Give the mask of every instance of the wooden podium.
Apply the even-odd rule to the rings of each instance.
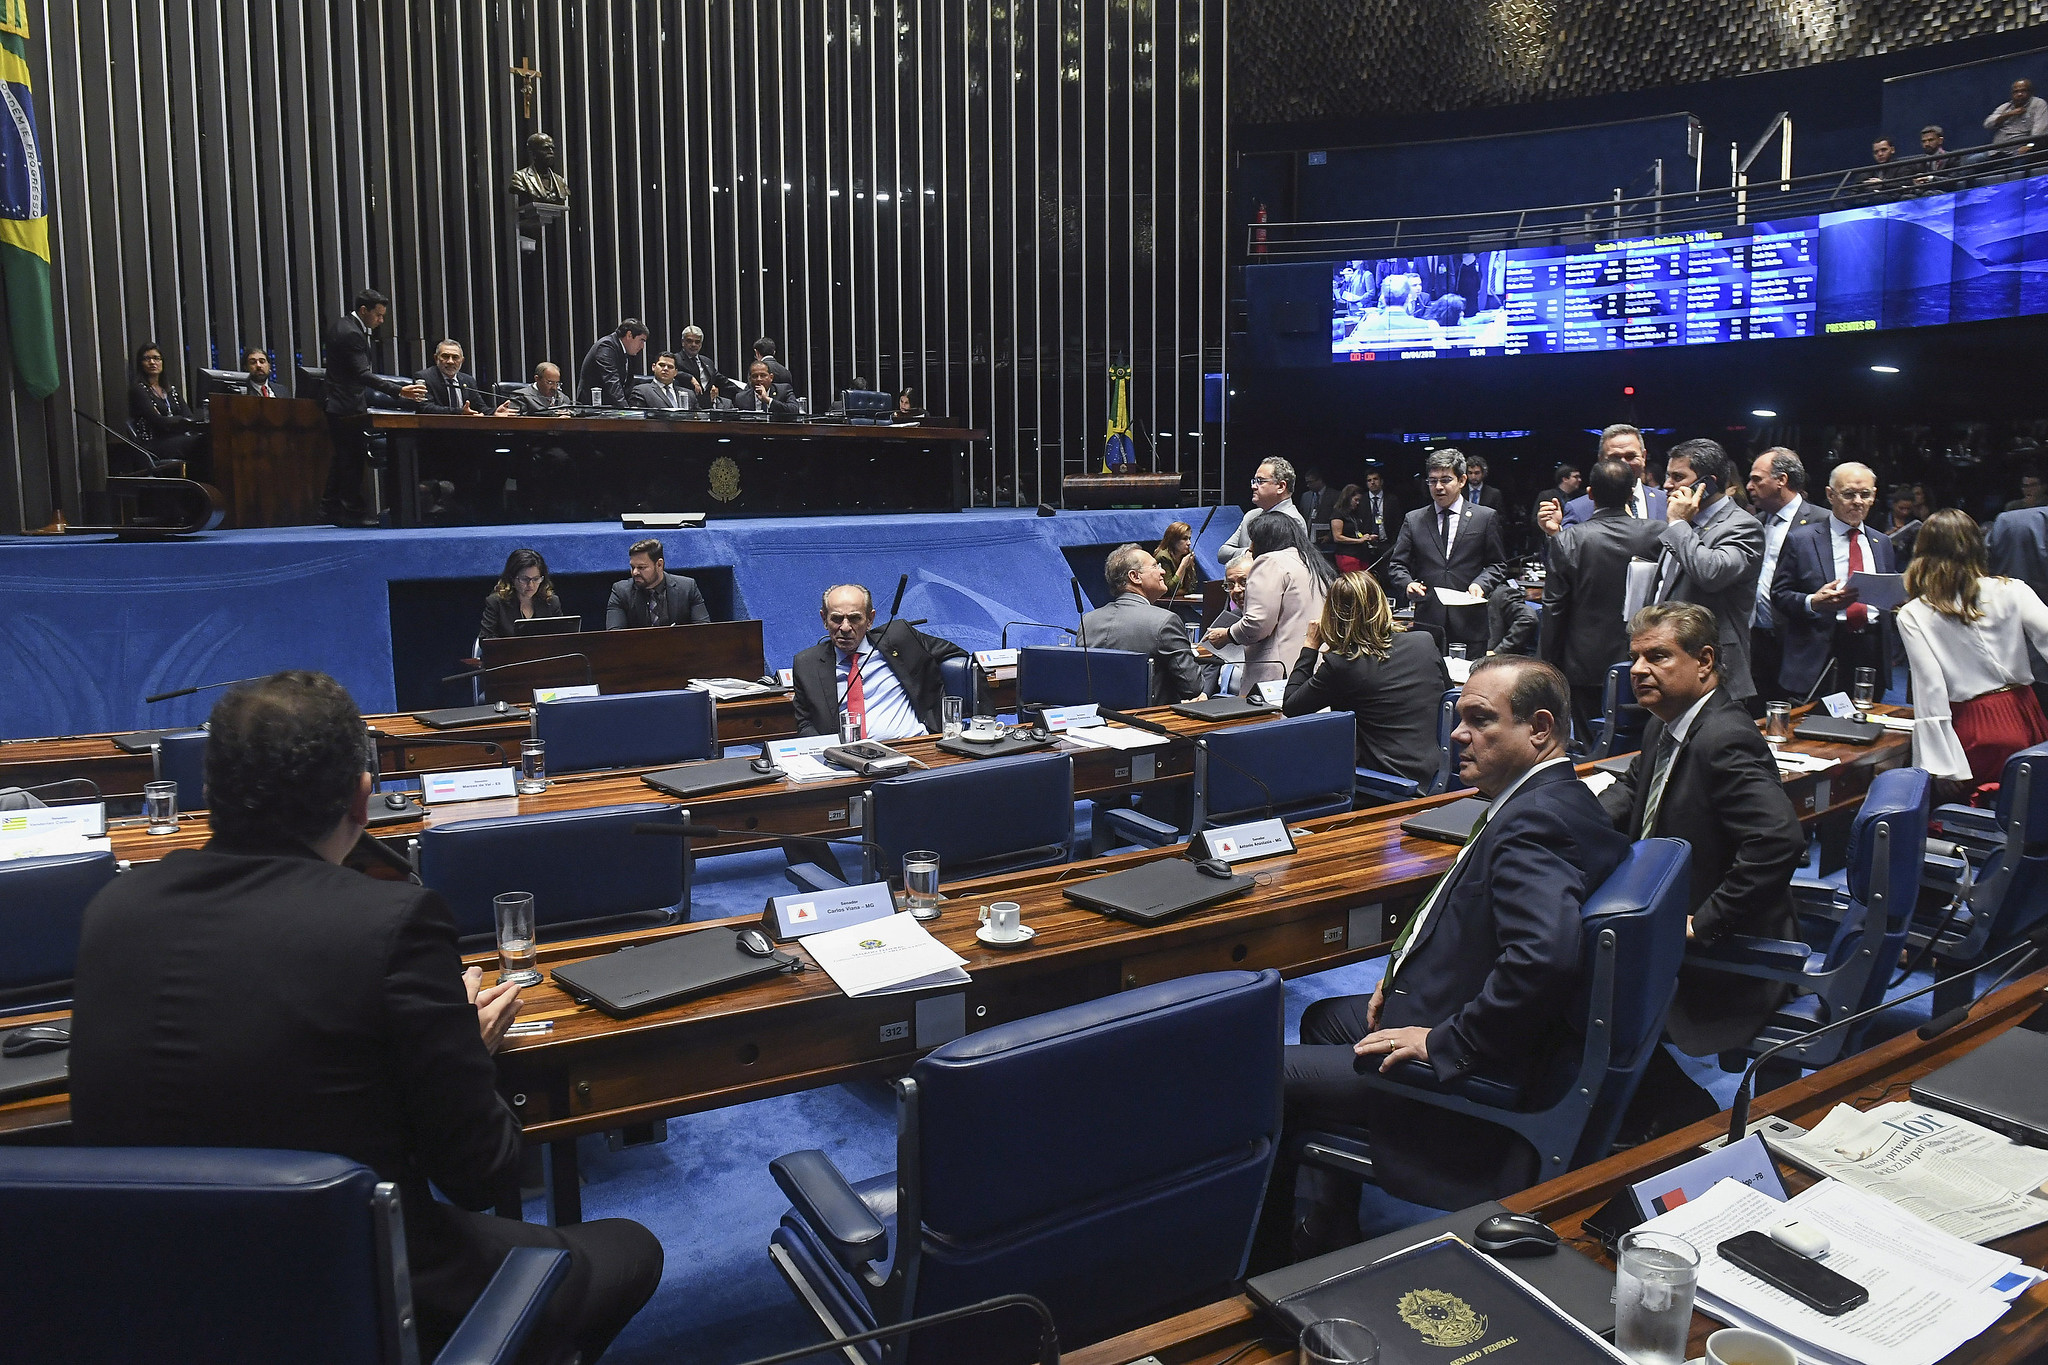
[[[594,682],[603,694],[682,688],[696,678],[729,677],[754,680],[766,671],[761,621],[738,621],[520,637],[483,639],[480,661],[485,668],[578,653],[589,659],[589,675],[580,659],[565,659],[483,675],[483,696],[488,701],[530,702],[533,687],[571,686]]]
[[[226,527],[241,528],[320,524],[325,520],[320,509],[332,449],[322,404],[306,399],[267,399],[253,396],[214,394],[209,399],[214,481],[227,508]]]

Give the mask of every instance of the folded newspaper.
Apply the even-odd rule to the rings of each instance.
[[[1981,1244],[2048,1220],[2048,1197],[2041,1188],[2048,1179],[2048,1150],[2015,1143],[2003,1135],[1959,1117],[1911,1102],[1895,1102],[1864,1111],[1840,1104],[1810,1131],[1796,1138],[1765,1131],[1766,1142],[1780,1156],[1815,1173],[1885,1198],[1954,1237]]]

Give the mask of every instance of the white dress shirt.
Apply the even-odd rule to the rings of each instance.
[[[2048,608],[2031,586],[2017,580],[1989,576],[1978,579],[1981,619],[1969,625],[1937,612],[1923,599],[1913,599],[1900,608],[1897,618],[1911,672],[1914,709],[1913,763],[1938,778],[1961,781],[1971,778],[1968,762],[1952,724],[1952,704],[2034,682],[2027,645],[2048,656]]]
[[[880,742],[923,734],[924,727],[894,670],[871,642],[863,640],[859,646],[860,674],[863,692],[866,738]],[[849,657],[836,651],[835,673],[840,707],[844,710],[849,674]]]
[[[1763,519],[1764,551],[1757,586],[1757,607],[1752,626],[1769,630],[1774,625],[1770,609],[1770,595],[1777,562],[1789,529],[1805,504],[1805,500],[1797,494],[1776,511]]]

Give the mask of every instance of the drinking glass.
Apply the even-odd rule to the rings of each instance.
[[[1185,625],[1185,630],[1191,647],[1196,647],[1201,644],[1205,632],[1199,623],[1190,622]]]
[[[948,695],[942,699],[943,735],[947,738],[957,738],[961,732],[964,708],[963,699],[956,696]]]
[[[1448,646],[1447,657],[1453,660],[1466,660],[1467,656],[1467,647],[1462,644],[1452,644]]]
[[[588,405],[592,407],[599,407],[603,405],[603,388],[591,388],[588,395]]]
[[[177,802],[178,784],[174,781],[151,781],[144,784],[144,813],[147,820],[147,834],[152,835],[175,835],[179,830]]]
[[[533,795],[545,792],[548,786],[545,769],[545,740],[527,739],[520,743],[520,771],[515,783],[515,791],[522,795]]]
[[[1792,737],[1793,729],[1790,703],[1785,701],[1772,701],[1767,704],[1765,738],[1770,743],[1776,745],[1785,743]]]
[[[1876,689],[1877,669],[1866,667],[1854,670],[1851,697],[1858,720],[1866,720],[1876,701]]]
[[[849,710],[842,709],[839,716],[839,739],[841,744],[851,744],[864,738],[862,722]]]
[[[500,981],[512,981],[523,987],[538,984],[542,978],[536,969],[537,961],[534,925],[534,896],[528,892],[506,892],[493,897],[500,967]]]
[[[1370,1329],[1353,1320],[1337,1318],[1314,1322],[1302,1330],[1298,1342],[1298,1358],[1301,1365],[1377,1365],[1379,1358],[1379,1343]]]
[[[915,850],[906,853],[902,861],[907,907],[917,920],[932,920],[939,916],[940,855],[935,851]]]
[[[1617,1261],[1616,1318],[1616,1346],[1640,1365],[1685,1365],[1687,1341],[1700,1262],[1698,1252],[1684,1239],[1666,1234],[1636,1231],[1622,1237]]]

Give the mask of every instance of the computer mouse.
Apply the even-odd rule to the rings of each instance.
[[[738,945],[745,951],[759,957],[773,956],[775,950],[765,934],[755,927],[738,931],[737,938]]]
[[[777,772],[772,756],[764,753],[753,758],[750,762],[750,767],[753,771],[765,774]]]
[[[1205,875],[1220,879],[1229,879],[1235,875],[1229,864],[1221,859],[1194,860],[1194,866]]]
[[[507,712],[511,709],[510,705],[507,701],[500,699],[494,705],[495,711],[501,714]]]
[[[0,1055],[8,1058],[40,1055],[66,1048],[71,1044],[71,1033],[67,1027],[57,1024],[41,1024],[15,1029],[0,1039]]]
[[[1558,1234],[1542,1221],[1526,1214],[1503,1214],[1486,1219],[1475,1229],[1473,1244],[1480,1251],[1499,1257],[1509,1258],[1528,1257],[1553,1254],[1561,1244]]]
[[[408,804],[409,799],[408,794],[402,791],[394,791],[384,795],[384,802],[391,810],[404,809]]]

